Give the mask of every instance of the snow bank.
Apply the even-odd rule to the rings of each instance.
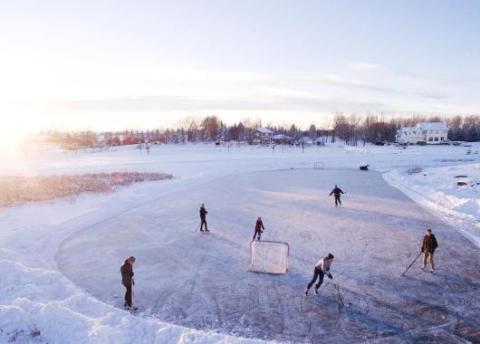
[[[136,316],[105,304],[88,295],[70,282],[57,270],[31,267],[18,261],[22,258],[9,250],[1,249],[0,254],[0,273],[2,280],[0,287],[0,342],[76,343],[242,343],[248,341],[233,337],[184,328],[164,323],[152,318]]]
[[[455,228],[459,230],[480,248],[480,164],[471,164],[443,167],[404,169],[396,169],[384,174],[385,180],[406,194],[415,201],[433,212]]]

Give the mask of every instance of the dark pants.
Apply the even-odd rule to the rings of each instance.
[[[252,239],[252,240],[256,240],[255,239],[257,236],[258,234],[258,240],[262,239],[261,238],[261,233],[263,232],[259,229],[257,230],[256,228]]]
[[[319,278],[319,280],[317,284],[315,285],[315,289],[318,289],[321,285],[323,283],[324,277],[324,273],[321,269],[315,268],[314,270],[314,274],[312,279],[309,283],[307,287],[307,289],[308,291],[315,282],[316,282],[317,278]]]
[[[201,222],[200,231],[203,231],[203,227],[205,224],[205,230],[209,231],[208,230],[208,228],[207,224],[206,219],[201,219]]]
[[[430,263],[433,271],[434,267],[434,262],[433,258],[434,254],[433,252],[430,252],[426,250],[424,252],[424,268],[426,268],[428,260]]]
[[[341,205],[341,202],[340,195],[336,196],[338,195],[335,195],[335,206]]]
[[[126,288],[125,299],[125,305],[131,307],[132,305],[132,284],[130,283],[131,284],[126,283],[122,283],[125,287]]]

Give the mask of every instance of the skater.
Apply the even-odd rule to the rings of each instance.
[[[129,310],[131,309],[135,310],[137,308],[132,308],[132,286],[135,285],[133,277],[134,276],[133,269],[133,265],[137,259],[133,256],[128,257],[124,263],[121,267],[122,283],[126,289],[124,307]]]
[[[335,200],[335,205],[337,208],[337,206],[342,204],[341,201],[341,194],[345,194],[344,193],[336,184],[334,188],[330,193],[329,195],[330,197],[333,193]]]
[[[432,273],[435,269],[434,268],[434,262],[433,258],[434,252],[438,246],[438,244],[435,235],[432,234],[432,230],[431,229],[427,229],[425,236],[424,236],[421,248],[421,252],[424,254],[423,269],[426,269],[428,259],[430,261]]]
[[[256,221],[255,227],[255,231],[253,236],[252,241],[254,241],[258,234],[258,241],[260,241],[261,237],[261,235],[265,229],[264,224],[263,226],[263,222],[261,218],[262,217],[258,217]]]
[[[315,286],[315,294],[318,294],[318,290],[323,282],[325,273],[329,279],[332,279],[333,277],[329,271],[334,257],[330,252],[327,256],[319,260],[315,266],[314,270],[314,274],[312,279],[309,283],[305,291],[305,296],[307,296],[310,288],[316,282],[317,278],[319,279],[317,284]]]
[[[200,209],[199,214],[200,212],[200,216],[201,222],[200,231],[202,232],[204,231],[209,232],[206,220],[206,216],[208,213],[208,211],[206,209],[204,204],[202,202]],[[205,225],[205,230],[203,230],[203,226]]]

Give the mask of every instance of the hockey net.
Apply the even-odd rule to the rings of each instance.
[[[252,241],[250,244],[250,267],[249,271],[274,274],[285,274],[288,270],[289,245],[285,242],[269,241]]]

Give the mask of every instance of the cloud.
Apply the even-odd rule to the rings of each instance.
[[[361,80],[344,78],[337,75],[332,74],[330,75],[325,75],[317,77],[292,77],[283,79],[287,81],[316,83],[337,86],[347,88],[360,90],[379,93],[402,95],[422,97],[428,98],[443,99],[448,97],[444,94],[437,94],[420,91],[408,91],[396,88],[394,88],[368,83]]]
[[[284,95],[276,96],[267,96],[263,95],[238,97],[206,97],[184,96],[156,95],[154,96],[110,98],[106,99],[64,101],[44,103],[45,108],[54,108],[69,111],[94,112],[153,112],[190,112],[227,111],[278,111],[323,112],[344,111],[351,112],[384,111],[388,108],[385,104],[377,102],[359,101],[350,99]]]
[[[383,65],[374,63],[364,62],[354,62],[347,65],[350,69],[364,71],[379,71],[387,69]]]

